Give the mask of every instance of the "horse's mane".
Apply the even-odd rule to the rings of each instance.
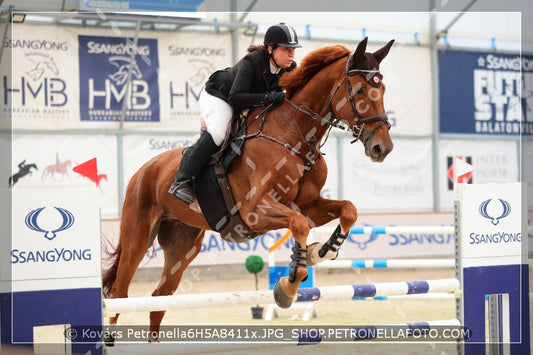
[[[286,96],[290,99],[298,89],[302,87],[318,72],[325,67],[339,59],[348,55],[350,52],[347,48],[341,45],[333,45],[335,46],[322,47],[311,52],[303,58],[300,65],[292,71],[281,76],[279,83],[282,88],[286,90]]]

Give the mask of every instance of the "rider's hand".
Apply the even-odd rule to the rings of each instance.
[[[276,105],[278,105],[282,103],[285,96],[283,92],[275,91],[271,91],[266,94],[266,100]]]

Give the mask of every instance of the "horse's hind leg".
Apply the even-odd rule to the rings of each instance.
[[[119,256],[119,260],[116,278],[111,289],[112,298],[123,298],[128,297],[128,292],[129,286],[134,275],[147,250],[154,240],[154,232],[157,228],[158,221],[154,221],[149,218],[145,218],[144,221],[138,220],[129,220],[127,216],[123,213],[123,217],[121,221],[120,234],[120,243],[121,251]],[[117,323],[119,314],[109,318],[109,324],[113,325]]]
[[[160,223],[158,237],[159,243],[164,252],[165,260],[161,279],[157,287],[152,294],[152,296],[170,295],[174,293],[180,283],[183,273],[187,267],[200,251],[204,233],[204,230],[192,227],[175,220],[167,220]],[[161,322],[166,311],[156,311],[150,313],[150,341],[157,341]]]

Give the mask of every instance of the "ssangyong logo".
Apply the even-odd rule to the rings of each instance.
[[[492,199],[488,199],[482,202],[479,207],[479,212],[481,216],[485,218],[490,219],[493,225],[498,225],[501,219],[505,218],[509,215],[511,211],[511,207],[508,201],[497,198],[501,205],[501,213],[495,212],[498,210],[493,205],[498,203]],[[500,214],[497,216],[495,215]]]
[[[52,241],[59,233],[72,227],[75,221],[73,214],[66,209],[58,207],[49,208],[41,207],[29,212],[25,218],[25,223],[28,228],[43,235],[47,240],[42,242],[33,240],[29,238],[23,239],[16,243],[19,248],[11,249],[11,264],[41,264],[75,262],[88,262],[92,260],[92,252],[91,248],[69,248],[68,245],[73,243],[80,244],[84,244],[84,240],[67,240],[71,238],[59,238],[52,243],[48,244],[48,241]]]
[[[63,208],[58,207],[54,207],[57,212],[59,213],[62,218],[61,224],[56,228],[52,230],[48,230],[44,229],[39,225],[38,221],[38,217],[40,214],[46,207],[42,207],[37,209],[33,210],[26,215],[25,222],[26,226],[30,229],[39,232],[44,233],[44,237],[50,240],[54,239],[57,235],[57,233],[65,230],[71,227],[74,223],[74,218],[73,214],[69,211]]]

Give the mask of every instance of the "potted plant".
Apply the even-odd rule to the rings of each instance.
[[[245,266],[248,272],[253,273],[255,277],[255,289],[258,290],[258,273],[262,271],[264,264],[263,260],[260,256],[256,255],[250,255],[245,262]],[[253,319],[262,319],[263,315],[263,308],[258,305],[255,307],[251,307]]]

